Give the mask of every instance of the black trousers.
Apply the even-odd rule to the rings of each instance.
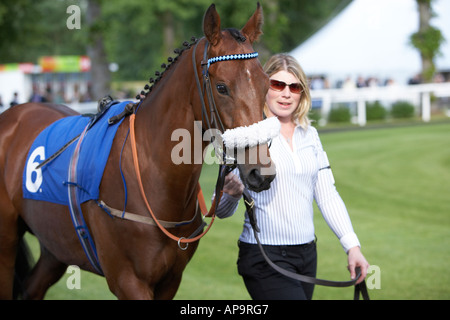
[[[239,255],[237,263],[239,273],[243,278],[244,282],[249,293],[254,300],[311,300],[314,289],[314,285],[294,280],[282,275],[269,266],[265,260],[256,244],[250,244],[242,242],[238,242],[239,250]],[[316,241],[307,244],[301,245],[273,246],[268,244],[263,246],[267,255],[274,263],[287,270],[309,276],[315,277],[317,268],[317,260]]]

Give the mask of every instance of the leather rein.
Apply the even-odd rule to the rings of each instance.
[[[142,197],[154,223],[166,236],[177,242],[180,249],[185,250],[188,248],[188,244],[196,241],[203,237],[210,229],[215,218],[215,211],[221,196],[222,191],[219,189],[218,197],[216,196],[209,212],[208,212],[200,185],[198,183],[198,194],[197,192],[198,205],[204,217],[212,217],[212,219],[206,230],[196,236],[187,238],[183,237],[178,237],[174,235],[167,230],[167,223],[165,227],[156,217],[148,201],[143,187],[139,165],[136,143],[135,132],[135,114],[130,115],[130,135],[134,167],[139,188]],[[220,181],[224,180],[225,175],[219,174],[218,180],[216,186],[220,185]],[[129,214],[128,219],[132,219],[130,215]],[[187,244],[184,247],[180,244]],[[203,227],[204,223],[200,226]]]
[[[364,300],[370,300],[365,281],[358,284],[355,284],[362,274],[359,267],[356,268],[356,275],[355,279],[348,281],[333,281],[320,279],[292,272],[282,268],[274,263],[267,255],[259,239],[258,234],[260,232],[254,212],[254,201],[247,189],[244,189],[243,196],[246,209],[253,231],[253,233],[260,251],[267,263],[277,272],[289,278],[303,282],[313,284],[332,287],[346,287],[355,286],[354,295],[354,300],[359,300],[360,294],[361,294]]]

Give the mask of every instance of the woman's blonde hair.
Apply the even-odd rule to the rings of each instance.
[[[296,123],[305,128],[310,124],[310,120],[308,118],[308,113],[311,107],[311,101],[310,92],[306,76],[303,70],[295,58],[287,54],[281,53],[273,55],[265,64],[264,69],[265,73],[270,77],[274,74],[280,71],[286,71],[294,75],[300,82],[302,89],[301,98],[296,110],[292,113],[292,120]],[[266,102],[264,108],[264,112],[267,116],[269,110]]]

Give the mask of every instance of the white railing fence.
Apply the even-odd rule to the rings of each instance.
[[[431,120],[431,97],[433,96],[439,99],[447,99],[446,114],[450,118],[450,82],[438,83],[405,86],[395,85],[380,87],[372,87],[349,89],[337,89],[311,90],[311,95],[313,102],[313,108],[321,108],[321,119],[319,124],[324,125],[328,118],[329,113],[333,105],[340,104],[356,105],[356,114],[354,122],[364,127],[367,123],[366,110],[366,103],[378,101],[383,105],[388,107],[399,101],[407,101],[414,105],[418,114],[425,123]],[[97,101],[92,102],[74,103],[67,105],[79,113],[96,113],[97,109]],[[0,113],[6,109],[1,107]]]
[[[350,89],[337,89],[311,90],[311,95],[313,102],[313,106],[321,108],[321,124],[325,124],[333,104],[356,104],[356,123],[361,126],[365,126],[367,122],[366,111],[366,103],[378,101],[384,105],[389,106],[398,101],[407,101],[413,104],[420,115],[423,121],[428,122],[431,118],[431,96],[441,99],[450,97],[450,82],[444,83],[437,83],[403,86],[395,85],[380,87],[370,87]],[[447,108],[447,116],[450,116],[449,105]]]

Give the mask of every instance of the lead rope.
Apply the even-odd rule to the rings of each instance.
[[[307,276],[296,273],[283,269],[270,260],[265,251],[259,239],[258,234],[260,231],[254,213],[254,201],[247,189],[244,189],[243,195],[247,213],[252,227],[254,236],[261,253],[268,264],[276,271],[283,275],[292,279],[307,283],[333,287],[346,287],[355,286],[354,296],[354,300],[358,300],[361,293],[364,300],[370,300],[365,282],[364,281],[356,285],[355,284],[361,275],[361,271],[359,267],[355,270],[357,274],[354,280],[346,281],[337,281],[325,280]]]

